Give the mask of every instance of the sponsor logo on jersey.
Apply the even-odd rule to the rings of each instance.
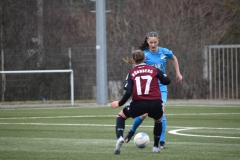
[[[155,64],[153,65],[154,67],[160,69],[158,70],[162,70],[162,68],[163,64],[161,63],[157,63],[159,64]]]

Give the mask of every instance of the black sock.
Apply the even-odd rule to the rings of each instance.
[[[154,146],[158,147],[159,145],[159,141],[161,136],[162,128],[162,122],[158,122],[158,123],[155,122],[154,128],[153,133],[154,131],[153,135],[154,133]]]
[[[123,134],[125,126],[125,119],[122,117],[118,115],[117,119],[116,120],[116,132],[117,140],[121,135],[123,138]]]

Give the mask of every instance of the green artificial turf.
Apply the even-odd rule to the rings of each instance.
[[[167,148],[158,153],[152,153],[153,137],[152,132],[154,124],[152,118],[146,118],[136,132],[145,132],[149,135],[151,140],[149,146],[144,149],[140,149],[136,148],[131,140],[128,144],[123,144],[121,155],[114,155],[113,152],[116,142],[115,125],[116,114],[123,108],[113,109],[106,106],[96,107],[98,106],[70,107],[53,107],[39,108],[35,107],[29,108],[24,108],[0,109],[0,160],[51,160],[55,159],[62,160],[73,160],[77,159],[84,160],[152,160],[156,159],[169,160],[223,160],[227,159],[232,160],[240,160],[240,106],[234,105],[204,105],[199,104],[195,105],[168,105],[166,109],[167,125],[166,144]],[[133,120],[129,118],[126,122],[125,134],[129,130]]]

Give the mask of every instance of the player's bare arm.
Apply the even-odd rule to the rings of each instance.
[[[176,81],[181,83],[179,84],[182,84],[182,76],[179,69],[179,65],[178,60],[176,56],[173,56],[173,57],[172,61],[175,69],[176,75]]]

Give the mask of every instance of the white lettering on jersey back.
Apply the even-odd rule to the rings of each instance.
[[[149,69],[141,69],[134,71],[132,74],[133,78],[134,77],[140,73],[148,73],[152,74],[153,72],[153,70]]]

